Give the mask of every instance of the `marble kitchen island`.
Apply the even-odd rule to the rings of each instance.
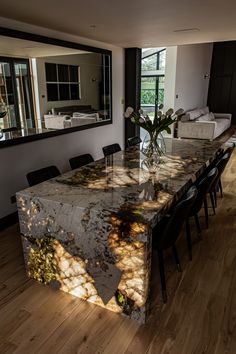
[[[131,148],[95,162],[51,180],[17,193],[17,200],[25,263],[28,276],[117,313],[122,313],[143,323],[147,320],[150,306],[149,300],[152,240],[152,229],[173,204],[183,195],[214,158],[217,151],[221,147],[221,143],[195,140],[166,139],[167,154],[163,159],[164,163],[157,166],[155,172],[149,172],[143,165],[144,156],[138,148]]]

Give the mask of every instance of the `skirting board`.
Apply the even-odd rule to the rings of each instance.
[[[0,231],[18,222],[18,213],[17,211],[4,217],[0,219]]]

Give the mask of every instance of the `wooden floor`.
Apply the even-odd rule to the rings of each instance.
[[[18,226],[11,227],[0,234],[1,243],[0,250],[0,353],[19,353],[24,354],[43,353],[105,353],[109,354],[122,353],[173,353],[177,354],[224,353],[236,354],[236,152],[234,152],[223,176],[224,198],[218,200],[217,216],[210,215],[210,229],[205,228],[203,215],[200,219],[203,231],[201,242],[197,239],[194,225],[192,225],[194,243],[193,248],[193,262],[188,262],[184,234],[180,238],[178,244],[184,273],[178,273],[169,254],[166,257],[167,270],[168,300],[167,304],[163,305],[160,294],[158,267],[154,264],[154,271],[152,283],[152,312],[147,325],[140,325],[133,321],[104,310],[59,291],[53,290],[32,280],[28,280],[25,275]]]

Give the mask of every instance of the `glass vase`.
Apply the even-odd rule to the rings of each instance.
[[[164,139],[162,133],[158,133],[158,134],[154,132],[155,133],[151,134],[147,133],[143,141],[142,148],[142,153],[148,158],[155,158],[160,159],[161,156],[165,155],[166,151],[166,149]]]

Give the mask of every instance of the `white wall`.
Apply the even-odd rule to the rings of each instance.
[[[166,57],[165,76],[164,97],[164,109],[167,110],[174,107],[175,103],[175,95],[176,75],[177,54],[177,46],[173,46],[171,47],[167,47],[166,50]]]
[[[176,75],[177,53],[177,46],[173,46],[171,47],[167,47],[166,50],[166,58],[165,75],[164,96],[164,111],[166,111],[170,108],[174,108],[175,106],[175,97]],[[171,134],[166,133],[164,130],[163,135],[165,137],[172,137],[173,135],[173,124],[171,127]]]
[[[117,142],[123,147],[124,133],[124,121],[123,114],[124,108],[122,102],[124,95],[124,56],[123,49],[107,44],[75,37],[49,30],[22,24],[18,22],[5,19],[1,23],[2,26],[45,35],[61,39],[69,40],[110,50],[112,51],[112,82],[113,104],[113,124],[72,133],[15,146],[0,149],[0,161],[1,165],[0,184],[0,218],[1,218],[15,211],[17,206],[10,203],[10,197],[18,191],[27,188],[26,173],[32,170],[37,169],[50,164],[55,164],[63,172],[69,170],[68,158],[84,153],[91,153],[95,159],[102,157],[102,146],[115,142]]]
[[[204,75],[210,73],[212,50],[213,46],[211,42],[206,44],[182,45],[177,47],[176,77],[175,95],[178,95],[178,98],[175,97],[175,101],[174,108],[177,109],[182,108],[186,110],[204,106],[207,104],[207,96],[209,83],[209,79],[205,79]]]

